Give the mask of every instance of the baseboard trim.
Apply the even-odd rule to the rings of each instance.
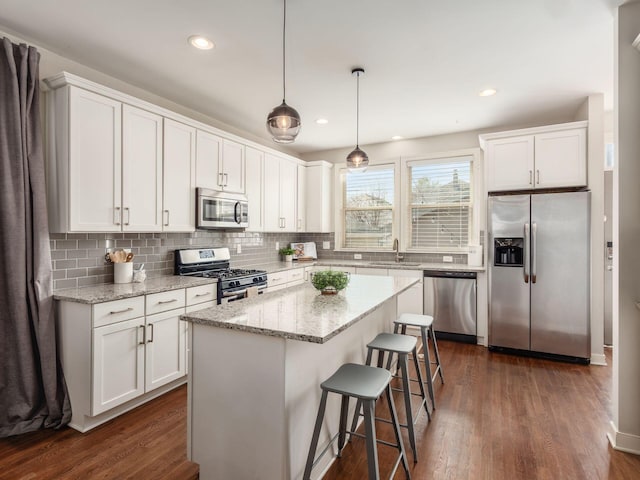
[[[610,421],[610,428],[607,436],[612,447],[617,450],[637,455],[640,455],[640,436],[631,434],[629,434],[618,431],[613,421]]]
[[[606,366],[607,366],[606,357],[604,354],[592,354],[591,356],[590,363],[591,365]]]

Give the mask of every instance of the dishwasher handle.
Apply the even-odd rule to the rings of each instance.
[[[460,271],[438,270],[423,270],[423,277],[448,278],[477,279],[477,272],[473,271]]]

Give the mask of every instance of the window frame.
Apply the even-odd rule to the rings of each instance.
[[[480,228],[482,224],[482,194],[484,182],[481,163],[480,149],[469,149],[434,153],[414,157],[402,158],[401,163],[401,182],[403,189],[400,211],[402,229],[401,242],[403,251],[411,253],[444,253],[461,254],[468,253],[470,245],[479,244]],[[412,222],[412,187],[410,171],[411,167],[418,165],[452,162],[463,157],[470,157],[470,190],[468,239],[466,245],[461,247],[417,247],[411,246]]]
[[[336,211],[335,228],[335,251],[360,252],[388,252],[393,251],[392,245],[377,248],[375,247],[346,247],[346,212],[350,210],[361,210],[359,209],[347,209],[345,205],[346,203],[346,174],[349,173],[346,167],[336,169],[336,203],[337,207]],[[391,233],[392,238],[398,238],[399,231],[398,212],[400,201],[400,176],[398,173],[398,162],[386,162],[368,166],[364,174],[371,171],[392,169],[393,173],[393,184],[394,188],[393,197],[393,203],[391,207],[391,224],[392,228]],[[383,207],[370,207],[371,210],[389,210],[389,208]]]

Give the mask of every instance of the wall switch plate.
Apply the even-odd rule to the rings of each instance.
[[[442,259],[443,263],[452,263],[453,261],[453,257],[451,256],[443,256]]]
[[[275,242],[275,249],[278,250],[280,249],[279,244],[279,242]]]
[[[360,260],[362,259],[362,255],[360,254],[354,254],[354,259],[356,260]]]
[[[236,254],[240,254],[242,252],[241,245],[242,244],[237,244],[236,247]]]
[[[323,241],[322,245],[323,247],[323,249],[330,249],[330,242],[328,241]]]

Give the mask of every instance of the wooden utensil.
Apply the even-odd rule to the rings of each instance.
[[[126,255],[126,257],[125,261],[127,262],[131,262],[134,256],[134,254],[130,252]]]

